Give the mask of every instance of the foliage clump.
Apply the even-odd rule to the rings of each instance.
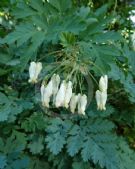
[[[134,143],[135,141],[135,122],[134,118],[135,112],[135,85],[134,81],[135,77],[135,61],[134,52],[132,48],[132,43],[130,39],[130,31],[126,31],[129,35],[125,37],[124,29],[133,28],[129,20],[127,21],[129,7],[125,6],[125,16],[123,16],[123,5],[126,2],[116,1],[92,1],[83,0],[79,1],[73,0],[51,0],[11,1],[5,0],[0,5],[0,22],[1,26],[0,31],[0,53],[1,57],[0,62],[0,80],[1,80],[0,95],[0,169],[39,169],[43,168],[50,169],[99,169],[103,168],[110,169],[134,169],[135,163]],[[58,106],[42,106],[40,92],[40,88],[43,80],[45,86],[56,72],[62,79],[73,83],[73,89],[75,93],[87,94],[87,102],[88,101],[84,115],[77,114],[75,111]],[[98,90],[98,96],[103,93],[108,97],[106,107],[100,103],[97,110],[95,95],[96,90]],[[29,66],[30,62],[34,63],[35,68],[37,63],[43,62],[39,67],[43,70],[38,71],[35,78],[35,74],[29,78]],[[108,76],[108,85],[106,84],[106,89],[96,82],[102,77],[102,83]]]

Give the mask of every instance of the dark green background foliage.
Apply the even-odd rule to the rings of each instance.
[[[135,138],[135,53],[132,49],[130,39],[126,39],[121,35],[121,31],[125,28],[133,30],[131,21],[126,19],[129,17],[129,11],[135,8],[132,1],[122,1],[104,0],[100,1],[96,0],[51,0],[47,1],[37,0],[0,0],[0,18],[2,21],[0,24],[0,80],[1,84],[0,89],[0,169],[91,169],[99,169],[103,168],[110,169],[135,169],[135,152],[134,152]],[[76,46],[79,50],[79,61],[83,63],[88,62],[92,60],[96,66],[90,64],[87,68],[97,80],[103,74],[109,75],[109,85],[107,110],[102,112],[96,110],[95,98],[87,109],[86,116],[70,116],[71,113],[61,109],[60,110],[50,109],[43,111],[35,97],[35,87],[28,83],[28,70],[29,62],[38,60],[42,61],[44,69],[42,77],[52,72],[57,65],[50,64],[56,62],[55,51],[60,51],[60,55],[66,53],[71,56]]]

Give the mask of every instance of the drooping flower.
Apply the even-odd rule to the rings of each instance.
[[[66,90],[67,85],[64,79],[63,82],[61,84],[56,96],[55,106],[57,107],[61,107],[64,106],[64,102]]]
[[[73,114],[75,113],[75,108],[76,110],[77,105],[80,95],[81,94],[75,95],[73,92],[70,102],[70,109]]]
[[[107,93],[105,90],[104,92],[97,90],[96,93],[97,109],[100,110],[106,110],[105,103],[106,105],[107,97]]]
[[[44,95],[45,91],[45,87],[44,84],[42,84],[40,89],[41,95],[41,101],[43,106],[45,106]]]
[[[101,92],[106,91],[107,91],[108,85],[108,79],[107,75],[104,75],[103,77],[102,75],[99,81],[99,87],[100,91],[103,91]]]
[[[56,93],[57,94],[60,82],[60,76],[56,74],[54,74],[51,79],[52,79],[53,85],[53,104],[55,104],[56,97]]]
[[[87,96],[84,94],[85,95],[81,95],[78,102],[78,113],[84,115],[85,115],[85,111],[87,103]]]
[[[104,75],[103,77],[102,75],[99,81],[99,90],[96,91],[96,95],[97,107],[98,110],[106,110],[105,103],[106,105],[107,97],[107,93],[108,83],[108,79],[107,75]]]
[[[42,63],[40,62],[35,63],[37,62],[32,62],[30,63],[29,72],[29,77],[30,75],[29,82],[32,83],[37,83],[38,79],[37,81],[38,78],[38,74],[39,75],[42,69]]]
[[[72,96],[72,82],[70,80],[67,84],[66,92],[65,93],[64,105],[67,109],[69,107],[69,103]]]
[[[50,99],[53,93],[53,83],[51,79],[45,88],[44,84],[42,84],[41,89],[41,97],[42,105],[49,108]]]
[[[132,46],[135,51],[135,30],[131,36]]]

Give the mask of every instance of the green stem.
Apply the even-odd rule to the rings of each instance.
[[[93,62],[91,61],[90,60],[90,64],[94,65],[102,74],[103,75],[104,75],[103,70]]]
[[[39,59],[37,60],[40,61],[47,56],[54,54],[61,53],[61,50],[56,50],[58,51],[55,51],[48,53]]]
[[[115,13],[116,12],[117,4],[118,3],[117,0],[115,0],[114,8],[113,13]]]
[[[97,85],[98,87],[99,85],[97,81],[92,74],[88,71],[89,75],[90,75]]]

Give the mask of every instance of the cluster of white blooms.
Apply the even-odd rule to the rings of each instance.
[[[60,79],[59,75],[55,74],[54,74],[46,86],[43,82],[40,89],[41,91],[41,101],[43,106],[49,108],[49,104],[51,100],[52,97],[53,101],[53,106],[54,104],[57,108],[60,107],[70,108],[71,112],[73,113],[78,112],[78,114],[82,114],[85,115],[85,111],[87,103],[87,97],[84,93],[83,95],[79,94],[75,95],[76,94],[72,92],[72,83],[71,81],[65,82],[67,81],[63,80],[60,85]],[[30,63],[29,72],[29,77],[30,75],[29,82],[32,83],[37,83],[38,81],[38,77],[42,69],[42,63],[40,62],[32,62]]]
[[[96,91],[96,95],[97,107],[98,110],[106,110],[105,103],[106,105],[107,97],[107,93],[108,83],[108,79],[107,75],[104,75],[103,77],[102,75],[99,81],[99,90]]]
[[[37,83],[37,80],[40,73],[42,69],[42,63],[40,62],[35,63],[37,62],[31,62],[30,64],[29,71],[29,75],[30,77],[29,82],[32,83]]]
[[[82,114],[85,115],[85,111],[87,103],[87,96],[85,95],[80,95],[82,94],[75,95],[72,91],[72,83],[71,81],[65,82],[67,81],[63,80],[60,85],[60,79],[59,75],[54,74],[46,86],[43,84],[42,83],[41,90],[41,97],[42,105],[49,108],[49,104],[52,97],[53,101],[53,103],[56,107],[57,108],[61,107],[70,108],[71,112],[74,113],[78,105],[78,110],[77,108],[78,114]]]

